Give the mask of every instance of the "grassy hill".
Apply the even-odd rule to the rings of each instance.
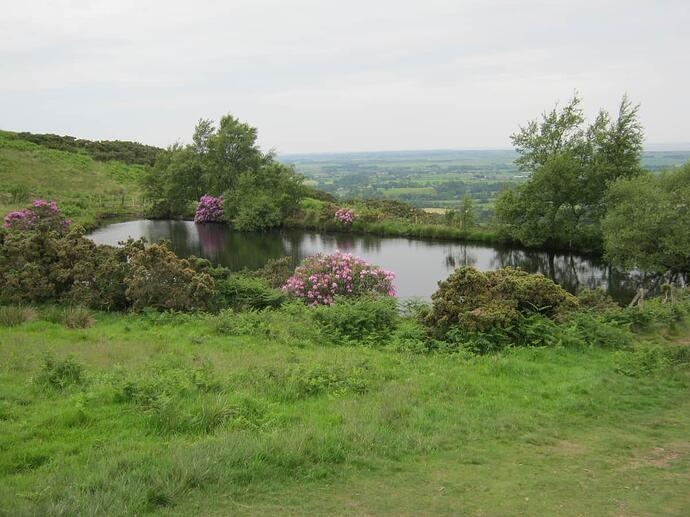
[[[0,131],[0,214],[22,208],[34,198],[56,200],[66,216],[81,224],[92,226],[102,219],[129,217],[141,214],[141,193],[137,182],[148,166],[141,164],[127,164],[116,160],[98,161],[82,150],[65,151],[53,149],[18,138],[15,133]]]

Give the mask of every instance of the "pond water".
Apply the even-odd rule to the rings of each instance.
[[[352,253],[395,273],[397,290],[401,298],[419,297],[428,299],[437,287],[437,282],[446,278],[457,266],[470,265],[484,271],[510,266],[519,267],[530,272],[539,272],[551,278],[573,293],[581,286],[592,288],[601,287],[621,303],[631,299],[638,279],[609,267],[598,258],[584,255],[556,253],[505,246],[341,233],[322,233],[300,230],[279,230],[261,233],[238,232],[223,224],[196,224],[190,221],[156,220],[138,220],[123,223],[111,224],[92,233],[88,236],[97,243],[114,245],[131,237],[136,239],[143,237],[152,242],[165,239],[171,242],[173,250],[181,257],[193,255],[203,257],[233,270],[256,269],[265,264],[267,260],[288,256],[296,266],[304,257],[321,252],[329,253],[338,250]]]

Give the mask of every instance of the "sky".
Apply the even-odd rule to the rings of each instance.
[[[624,93],[641,106],[640,117],[650,143],[690,142],[690,0],[607,1],[499,0],[251,0],[197,1],[95,0],[3,1],[0,17],[0,129],[68,134],[84,138],[133,140],[160,146],[189,141],[196,121],[230,113],[258,128],[261,147],[283,153],[336,152],[389,150],[507,148],[517,127],[579,91],[589,117],[601,107],[614,111]]]

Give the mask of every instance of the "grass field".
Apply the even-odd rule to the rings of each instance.
[[[143,165],[128,165],[117,161],[99,162],[82,153],[53,150],[26,141],[7,139],[0,131],[0,214],[25,207],[32,199],[43,198],[57,201],[64,214],[78,223],[93,226],[99,219],[110,218],[132,217],[141,213],[141,196],[137,181],[145,169]]]
[[[690,504],[690,382],[687,369],[646,369],[645,353],[638,350],[525,348],[494,355],[412,354],[398,348],[333,345],[294,309],[226,316],[96,313],[92,327],[69,329],[50,307],[40,309],[29,322],[0,330],[0,515],[284,515],[686,515]],[[690,347],[688,327],[635,337],[667,347]],[[637,374],[624,373],[624,364],[640,366]],[[405,334],[403,320],[392,343]]]

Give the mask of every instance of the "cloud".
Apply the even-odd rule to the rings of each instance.
[[[262,145],[282,152],[479,147],[508,146],[508,136],[517,126],[578,89],[592,113],[601,106],[613,109],[625,91],[642,104],[642,118],[650,141],[686,141],[690,115],[686,92],[690,84],[690,72],[685,64],[690,35],[686,30],[690,17],[685,1],[463,1],[451,0],[401,1],[246,0],[190,2],[184,1],[60,1],[12,3],[0,20],[0,128],[68,133],[83,137],[135,139],[162,146],[190,136],[195,120],[231,112],[259,127]]]

